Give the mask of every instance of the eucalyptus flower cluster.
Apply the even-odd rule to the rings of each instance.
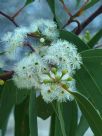
[[[80,55],[77,50],[76,46],[69,42],[65,40],[60,39],[59,36],[59,32],[57,28],[57,26],[54,21],[48,20],[40,19],[31,24],[29,27],[21,27],[14,30],[16,31],[7,33],[2,39],[3,43],[5,43],[4,45],[5,51],[5,55],[10,59],[14,59],[19,48],[23,48],[26,42],[28,45],[28,36],[32,37],[35,42],[30,43],[32,48],[33,48],[33,52],[31,52],[27,54],[18,62],[17,62],[13,68],[14,73],[13,80],[16,85],[19,89],[31,89],[33,88],[37,90],[40,90],[42,96],[45,102],[51,102],[54,100],[56,100],[60,102],[65,102],[68,100],[73,100],[73,96],[70,93],[70,91],[76,91],[75,79],[73,77],[77,69],[80,69],[80,67],[82,63],[82,59]]]

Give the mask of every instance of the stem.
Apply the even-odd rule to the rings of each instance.
[[[79,30],[81,26],[79,21],[77,20],[73,20],[75,19],[70,18],[67,22],[62,28],[63,29],[70,24],[74,22],[77,23],[78,28]]]
[[[0,79],[5,80],[11,79],[14,73],[13,71],[8,71],[2,74],[0,74]]]
[[[58,111],[60,124],[62,133],[63,136],[67,136],[65,131],[65,127],[63,118],[61,110],[61,106],[59,102],[57,102]]]
[[[78,35],[79,35],[86,26],[93,21],[96,17],[102,13],[102,5],[90,16],[80,25],[80,29],[78,29],[78,27],[74,29],[74,31],[73,32]]]
[[[64,2],[64,0],[60,0],[60,2],[61,2],[66,13],[71,17],[72,15],[68,8],[67,7]]]
[[[24,45],[29,47],[33,53],[34,51],[35,53],[35,49],[28,43],[24,43]]]
[[[17,16],[18,16],[21,11],[25,8],[25,5],[17,11],[12,17],[13,19]]]
[[[81,15],[84,9],[84,8],[88,2],[90,0],[86,0],[86,1],[80,9],[73,15],[71,14],[64,3],[64,1],[62,0],[60,0],[65,8],[64,8],[67,13],[70,17],[70,18],[67,22],[62,28],[66,28],[65,27],[73,22],[76,22],[78,26],[78,29],[80,29],[80,23],[77,19],[76,21],[75,18]]]
[[[10,21],[17,27],[19,27],[19,25],[13,20],[15,19],[11,17],[4,13],[5,12],[0,11],[0,14],[5,17]]]

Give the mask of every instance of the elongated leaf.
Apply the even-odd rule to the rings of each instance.
[[[55,132],[55,121],[56,115],[53,113],[51,117],[50,127],[50,131],[49,136],[54,136]]]
[[[92,49],[94,50],[85,51],[81,53],[83,58],[83,65],[81,69],[76,73],[77,89],[83,94],[89,98],[93,104],[100,112],[102,115],[102,103],[101,105],[102,101],[102,49]]]
[[[75,6],[79,6],[81,2],[81,0],[76,0],[76,4],[78,5]]]
[[[55,121],[55,132],[54,136],[63,136],[61,131],[60,122],[59,124],[59,120],[56,116]]]
[[[102,29],[98,31],[92,38],[88,43],[88,44],[91,48],[95,46],[100,39],[101,37],[102,39]]]
[[[74,96],[81,110],[88,122],[91,128],[95,135],[96,136],[101,136],[102,134],[102,119],[97,111],[90,101],[84,96],[76,92],[72,92],[72,93]]]
[[[2,128],[5,123],[6,120],[7,122],[7,118],[8,118],[12,108],[16,101],[16,90],[17,89],[13,88],[13,85],[11,81],[7,81],[9,82],[6,82],[3,88],[0,101],[0,128]]]
[[[86,119],[85,119],[84,115],[82,115],[79,123],[77,128],[75,136],[83,136],[87,130],[89,126],[89,125]]]
[[[96,3],[100,1],[101,0],[92,0],[85,6],[84,10],[85,8],[85,10],[91,7],[96,4]]]
[[[1,135],[0,136],[5,136],[7,128],[8,121],[8,117],[7,120],[6,120],[4,125],[3,126],[1,130]]]
[[[19,104],[23,102],[29,94],[31,92],[29,90],[25,89],[21,89],[21,90],[17,88],[16,91],[16,104]]]
[[[26,100],[19,104],[15,106],[14,114],[15,124],[15,136],[29,136],[30,131],[29,130],[29,123],[28,108],[28,99],[29,101],[28,97]]]
[[[36,0],[26,0],[25,6],[35,1]]]
[[[52,12],[54,17],[54,21],[57,23],[57,27],[60,28],[63,26],[61,22],[59,17],[57,15],[56,17],[55,8],[55,0],[47,0],[48,2],[48,4]]]
[[[75,134],[77,126],[78,115],[77,114],[77,107],[75,101],[70,102],[64,103],[63,103],[61,107],[62,111],[63,121],[64,119],[65,127],[66,135],[71,136],[75,136]],[[60,127],[60,123],[58,117],[56,117],[55,130],[55,136],[62,136],[61,128]]]
[[[79,51],[79,52],[85,50],[89,49],[88,48],[87,44],[84,43],[79,37],[72,33],[67,31],[61,30],[60,33],[60,37],[63,39],[67,40],[72,43],[76,45]]]
[[[36,91],[35,90],[31,90],[30,98],[29,103],[29,122],[30,132],[30,136],[38,136],[38,132],[37,123],[37,112],[36,99]]]
[[[0,55],[4,55],[6,53],[4,52],[0,52]]]
[[[64,103],[62,108],[64,121],[65,121],[65,126],[67,135],[72,136],[70,135],[74,136],[76,131],[77,125],[78,115],[77,114],[78,110],[77,112],[77,106],[75,102],[76,101],[74,101],[70,102]]]
[[[51,104],[49,103],[50,104],[45,103],[43,99],[42,100],[42,96],[39,96],[37,99],[37,116],[45,120],[46,119],[54,113],[54,111]]]
[[[55,0],[48,0],[48,3],[51,10],[54,15],[55,15]]]

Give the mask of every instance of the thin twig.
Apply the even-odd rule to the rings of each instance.
[[[67,14],[71,17],[72,15],[67,6],[65,5],[64,0],[60,0],[61,4],[62,2],[63,7]]]
[[[33,53],[34,51],[35,53],[35,49],[28,43],[24,43],[24,45],[29,47]]]
[[[11,79],[14,73],[13,71],[6,71],[5,73],[1,74],[0,75],[0,79],[5,80]]]
[[[27,36],[34,38],[38,38],[39,40],[40,37],[41,36],[33,33],[28,33]]]
[[[14,20],[16,16],[17,17],[21,11],[25,8],[25,5],[17,11],[12,17]]]
[[[82,32],[85,27],[93,21],[96,17],[102,13],[102,5],[90,16],[80,25],[80,30],[78,27],[73,30],[74,33],[78,35]]]
[[[84,4],[82,6],[73,16],[73,18],[79,17],[82,13],[83,12],[86,5],[89,1],[90,0],[86,0]]]
[[[75,19],[70,18],[68,21],[62,28],[63,29],[71,23],[75,22],[75,24],[76,22],[79,30],[81,26],[79,21],[77,20],[73,20]]]
[[[1,11],[0,10],[0,14],[5,17],[10,21],[17,27],[19,27],[19,26],[12,17],[8,16],[8,15]]]
[[[66,11],[69,15],[70,16],[70,19],[68,19],[67,23],[62,27],[64,29],[67,26],[73,22],[76,22],[78,24],[78,29],[80,29],[80,22],[78,20],[75,19],[77,17],[80,16],[82,13],[83,12],[84,8],[88,2],[89,0],[86,0],[86,2],[83,4],[83,6],[73,15],[69,12],[69,10],[67,9],[68,11]],[[64,4],[64,1],[63,4],[64,6],[67,6]],[[60,0],[63,1],[63,0]],[[68,8],[66,7],[66,8]]]
[[[25,5],[17,11],[12,17],[1,11],[0,12],[1,15],[5,17],[10,21],[17,27],[19,27],[19,26],[15,21],[15,19],[23,9],[24,9]]]

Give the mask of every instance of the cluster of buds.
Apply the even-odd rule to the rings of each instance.
[[[65,40],[59,39],[59,33],[57,27],[57,25],[53,22],[54,21],[41,19],[36,21],[28,27],[17,28],[14,32],[10,32],[5,35],[2,39],[2,41],[4,44],[5,54],[9,59],[14,60],[15,56],[19,56],[18,53],[22,50],[27,52],[23,54],[25,55],[18,60],[17,60],[12,68],[14,72],[13,80],[16,85],[19,89],[31,89],[33,88],[40,91],[43,98],[47,103],[56,100],[60,102],[65,102],[68,100],[73,100],[73,99],[72,95],[68,92],[72,91],[76,91],[75,80],[73,77],[76,71],[76,69],[80,69],[80,65],[82,64],[82,60],[80,55],[77,51],[77,50],[76,46],[69,42]],[[23,48],[27,46],[23,46],[26,42],[28,46],[29,40],[28,36],[33,37],[31,42],[30,43],[30,49],[33,49],[32,52],[28,50],[23,50],[25,49]]]

